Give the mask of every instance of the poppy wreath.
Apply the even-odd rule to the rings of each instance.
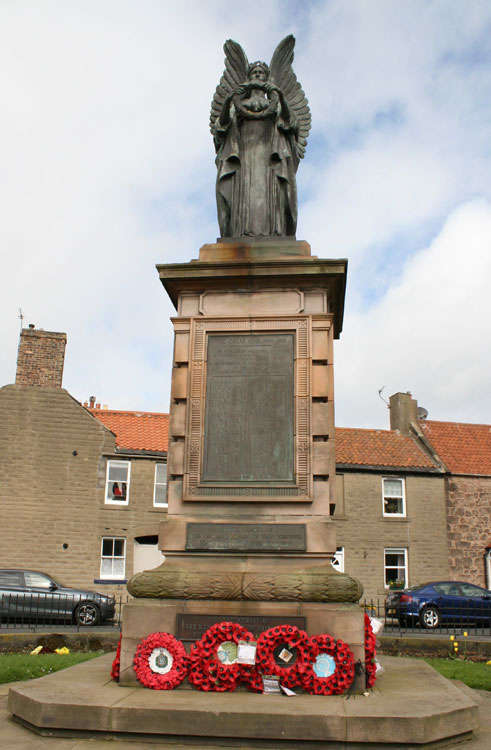
[[[258,672],[263,675],[271,675],[278,676],[282,685],[291,688],[302,684],[304,672],[308,669],[311,661],[311,649],[309,639],[305,632],[292,625],[283,625],[274,627],[262,633],[257,640],[256,659],[256,667]],[[287,651],[296,650],[296,657],[291,665],[286,662],[284,666],[276,663],[275,655],[281,646]],[[256,674],[248,681],[244,680],[250,689],[256,690],[260,687],[262,692],[262,679]]]
[[[376,677],[376,665],[375,661],[376,651],[376,637],[373,631],[369,616],[365,612],[365,661],[366,687],[369,688],[374,685]]]
[[[192,646],[189,656],[190,666],[188,676],[188,681],[199,690],[219,692],[234,691],[241,680],[243,672],[248,672],[247,667],[233,662],[226,663],[219,657],[223,655],[227,656],[227,649],[233,653],[237,648],[239,640],[250,641],[254,638],[253,634],[239,624],[230,622],[221,622],[210,627],[204,634],[201,639]]]
[[[115,657],[112,664],[110,675],[112,680],[119,682],[120,670],[120,665],[121,643],[122,635],[120,634]]]
[[[312,660],[303,676],[302,687],[311,694],[320,695],[331,695],[341,694],[349,688],[353,681],[355,673],[355,662],[353,654],[345,642],[340,639],[336,640],[328,634],[313,635],[309,640],[312,656]],[[314,669],[317,657],[323,653],[333,658],[335,665],[333,674],[323,677],[317,675]]]
[[[133,663],[136,677],[145,687],[162,690],[169,690],[178,686],[186,677],[188,670],[188,657],[182,643],[169,633],[153,633],[140,642],[136,651]],[[151,668],[150,658],[156,649],[165,649],[171,658],[170,668],[164,673],[160,673]],[[163,659],[168,663],[168,657],[164,654]]]

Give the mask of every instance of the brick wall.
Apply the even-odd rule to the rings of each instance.
[[[105,505],[106,455],[114,456],[115,436],[64,390],[59,388],[33,388],[17,385],[10,385],[0,389],[0,411],[2,422],[0,437],[0,527],[2,531],[2,543],[0,547],[0,567],[20,567],[43,571],[69,586],[96,589],[106,593],[126,593],[125,584],[95,584],[94,579],[100,579],[101,540],[103,536],[124,537],[127,543],[126,576],[133,575],[133,541],[135,536],[158,534],[158,522],[165,517],[165,511],[153,508],[154,475],[156,459],[132,459],[130,504],[122,507]]]
[[[389,476],[376,473],[344,472],[344,482],[337,484],[340,489],[344,488],[344,515],[341,498],[337,498],[335,515],[337,538],[337,545],[345,547],[345,571],[359,579],[364,587],[364,598],[384,598],[387,593],[384,583],[384,548],[403,548],[408,550],[408,579],[410,585],[431,580],[445,579],[448,575],[448,548],[446,536],[445,497],[445,481],[443,476],[405,475],[406,501],[406,518],[383,517],[382,498],[382,476]],[[342,512],[338,517],[338,506]]]
[[[491,536],[491,477],[473,477],[453,476],[447,480],[447,526],[449,542],[450,569],[452,578],[463,580],[486,587],[484,555]]]
[[[65,350],[67,338],[65,333],[50,332],[28,328],[21,331],[18,353],[16,380],[16,384],[21,385],[61,388],[63,372]]]

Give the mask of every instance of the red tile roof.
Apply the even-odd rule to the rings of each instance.
[[[168,447],[169,414],[132,411],[118,411],[94,408],[86,409],[115,434],[117,447],[130,450],[141,450],[166,452]]]
[[[385,467],[435,469],[436,465],[418,446],[413,438],[401,436],[398,431],[350,428],[336,428],[336,460],[338,464]],[[420,423],[423,433],[452,473],[472,475],[491,475],[491,426],[449,422],[424,421]],[[119,448],[131,450],[167,451],[168,445],[169,415],[161,413],[130,411],[119,411],[88,407],[88,411],[116,435],[116,443]]]
[[[491,475],[491,426],[476,424],[451,422],[421,421],[420,426],[425,436],[452,473],[470,475]]]
[[[401,436],[398,431],[350,428],[336,428],[336,463],[341,464],[364,466],[395,467],[402,468],[422,468],[435,469],[437,465],[420,449],[412,438]]]

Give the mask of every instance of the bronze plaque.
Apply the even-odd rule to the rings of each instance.
[[[306,552],[306,524],[269,524],[231,523],[221,524],[188,522],[186,528],[186,550],[224,552],[248,552],[271,551]]]
[[[306,629],[306,618],[301,616],[275,616],[253,615],[241,615],[221,614],[217,615],[195,614],[177,614],[177,630],[176,637],[181,640],[192,641],[200,639],[209,627],[217,623],[226,621],[239,624],[246,628],[253,633],[254,637],[258,638],[261,633],[273,627],[280,625],[290,625],[295,626],[302,630]]]
[[[293,445],[294,421],[294,333],[269,334],[213,335],[208,336],[203,469],[202,482],[294,482],[294,454]]]

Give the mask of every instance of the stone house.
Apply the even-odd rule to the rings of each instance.
[[[21,331],[15,384],[0,388],[0,521],[3,542],[0,547],[0,568],[20,567],[43,571],[67,586],[96,589],[104,593],[126,593],[125,582],[135,571],[158,565],[157,531],[159,520],[166,515],[166,474],[168,415],[133,412],[115,412],[103,409],[93,403],[87,409],[61,387],[67,335],[29,328]]]
[[[403,434],[412,436],[433,458],[445,472],[446,520],[449,551],[449,572],[452,579],[463,580],[491,589],[491,425],[434,421],[418,418],[417,402],[408,394],[395,394],[391,399],[391,428],[400,430]]]
[[[336,536],[338,548],[336,566],[341,567],[361,581],[364,587],[364,599],[384,599],[390,586],[398,582],[404,586],[447,577],[449,572],[445,506],[445,475],[443,470],[414,439],[395,430],[336,428],[336,470],[337,476],[336,499],[331,511],[336,524]]]

